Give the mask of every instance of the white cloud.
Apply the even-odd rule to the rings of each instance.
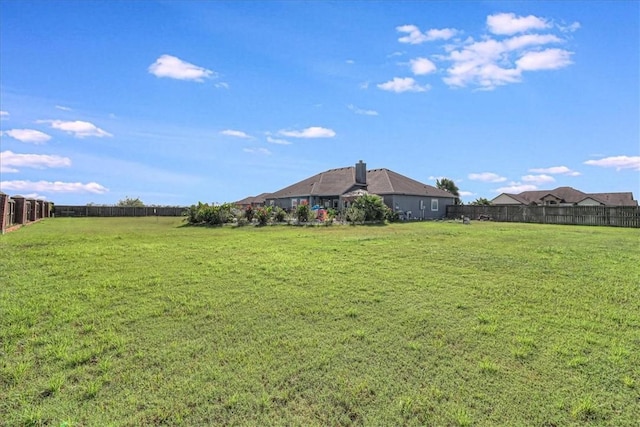
[[[579,176],[580,174],[579,172],[571,170],[571,169],[565,166],[555,166],[557,167],[541,168],[535,168],[529,169],[529,172],[537,173],[542,174],[560,174],[570,176]]]
[[[563,25],[557,25],[558,29],[563,32],[565,33],[570,32],[574,32],[581,28],[581,24],[577,21],[567,26]]]
[[[230,85],[226,82],[218,82],[213,85],[217,88],[226,89],[228,90],[230,87]]]
[[[0,120],[3,120],[8,119],[9,114],[10,115],[8,111],[0,110]]]
[[[508,52],[532,46],[540,46],[555,43],[561,43],[563,40],[552,34],[528,34],[526,35],[515,36],[503,41],[504,50]]]
[[[617,171],[624,169],[640,170],[640,156],[615,156],[611,157],[608,157],[597,160],[589,160],[584,162],[584,164],[595,166],[616,168]]]
[[[444,83],[451,87],[460,87],[475,86],[482,90],[491,90],[503,85],[521,82],[525,72],[559,69],[570,65],[573,52],[566,49],[544,47],[553,44],[562,44],[567,42],[566,30],[546,19],[532,15],[521,17],[509,12],[487,16],[487,25],[490,31],[490,35],[483,35],[476,41],[472,36],[463,41],[454,37],[461,32],[453,29],[431,30],[423,33],[416,25],[405,25],[396,27],[397,31],[405,35],[398,40],[402,43],[417,44],[432,40],[450,40],[446,45],[438,47],[444,50],[444,54],[431,54],[428,58],[416,58],[409,63],[414,74],[423,75],[435,72],[440,67],[438,62],[448,63],[446,67],[446,74],[443,78]],[[382,89],[396,91],[421,91],[420,86],[412,85],[405,79],[396,78],[392,81],[377,86]],[[573,32],[579,28],[579,23],[574,23],[570,27]]]
[[[39,120],[38,123],[48,123],[52,128],[64,131],[72,135],[77,138],[94,137],[112,137],[113,135],[99,128],[92,123],[83,121],[72,121],[50,120]]]
[[[23,154],[17,154],[10,151],[0,152],[0,167],[2,168],[2,172],[20,172],[17,168],[22,167],[34,168],[39,169],[61,167],[67,167],[71,166],[71,160],[68,158],[55,155]]]
[[[416,75],[424,75],[435,72],[437,68],[435,64],[431,61],[429,59],[420,57],[415,59],[410,60],[410,65],[412,72]]]
[[[355,61],[351,59],[349,59],[345,61],[347,64],[351,65],[355,64]]]
[[[229,136],[246,139],[251,139],[252,137],[244,132],[243,131],[228,129],[220,132],[220,134],[224,135]]]
[[[457,30],[449,28],[439,29],[431,29],[422,34],[421,30],[417,26],[413,25],[403,25],[396,27],[396,31],[407,34],[407,35],[399,38],[398,41],[402,43],[415,44],[419,44],[430,41],[441,40],[447,40],[455,36],[458,32]]]
[[[363,115],[376,116],[378,115],[378,112],[374,110],[369,110],[361,109],[351,104],[352,105],[348,105],[348,108],[352,111],[357,114]]]
[[[23,196],[28,199],[38,199],[40,200],[48,198],[45,196],[43,196],[37,193],[27,193],[29,194],[24,194]]]
[[[537,190],[538,187],[536,185],[528,184],[524,184],[517,182],[512,182],[507,186],[498,188],[493,191],[499,193],[520,193],[526,191],[530,191]]]
[[[280,130],[278,133],[283,136],[298,138],[330,138],[335,136],[336,132],[331,129],[320,127],[309,127],[302,130]]]
[[[459,191],[459,195],[462,197],[467,197],[475,195],[475,193],[468,191]]]
[[[472,180],[486,182],[503,182],[508,179],[497,174],[489,172],[485,172],[483,173],[472,173],[468,175],[468,178]]]
[[[184,80],[190,80],[199,82],[203,82],[206,79],[216,77],[216,73],[213,71],[184,61],[174,56],[165,54],[159,57],[154,63],[149,66],[148,71],[158,77],[163,78],[163,77]]]
[[[426,91],[430,89],[429,85],[422,86],[417,83],[413,78],[408,77],[404,78],[394,77],[392,80],[384,83],[378,84],[377,87],[383,90],[397,93],[408,92],[422,92]]]
[[[555,182],[555,180],[552,176],[544,174],[539,174],[541,175],[528,175],[522,176],[522,180],[525,182],[529,182],[537,184],[547,183],[551,182]]]
[[[509,35],[517,33],[526,32],[532,30],[542,30],[550,27],[551,25],[544,19],[531,15],[524,17],[520,16],[516,17],[515,13],[500,13],[493,15],[489,15],[486,22],[489,30],[491,33],[499,35]]]
[[[515,62],[519,70],[527,71],[548,70],[561,68],[572,64],[571,58],[572,52],[555,48],[541,51],[528,52]]]
[[[56,104],[55,108],[63,111],[71,111],[73,110],[69,107],[57,105]]]
[[[51,139],[51,136],[47,134],[37,130],[29,129],[13,129],[2,132],[2,134],[23,142],[27,143],[42,144],[46,142]]]
[[[254,154],[267,155],[271,155],[271,153],[268,149],[264,148],[243,148],[243,151],[249,153]]]
[[[270,136],[267,136],[267,142],[274,144],[283,145],[290,145],[293,144],[289,141],[282,139],[274,138]]]
[[[29,191],[51,193],[87,193],[102,194],[108,192],[109,190],[100,184],[93,182],[88,183],[72,182],[65,182],[57,181],[53,182],[47,181],[39,181],[35,182],[31,181],[15,180],[17,181],[4,181],[0,182],[0,187],[4,190],[10,190],[16,192],[25,192]]]

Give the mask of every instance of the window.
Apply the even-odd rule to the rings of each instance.
[[[292,199],[291,200],[291,206],[292,208],[296,208],[298,204],[298,199],[296,198]]]
[[[431,202],[431,210],[433,211],[437,211],[439,210],[438,203],[438,199],[432,199]]]

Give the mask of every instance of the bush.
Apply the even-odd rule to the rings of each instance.
[[[200,224],[215,225],[221,225],[225,223],[230,222],[233,217],[233,205],[228,203],[218,205],[214,204],[210,205],[206,203],[204,204],[199,201],[197,205],[192,205],[185,211],[186,220],[189,224],[196,225]]]
[[[309,217],[311,213],[311,211],[308,205],[309,204],[301,204],[297,206],[295,213],[298,223],[305,223],[309,221]]]
[[[273,208],[273,217],[275,222],[284,222],[286,219],[286,212],[281,208],[277,206]]]
[[[271,207],[260,207],[262,208],[258,208],[255,212],[255,217],[257,220],[259,225],[263,226],[267,224],[271,216]]]
[[[245,217],[249,223],[250,222],[251,222],[254,216],[255,211],[251,205],[250,205],[246,207],[244,213]]]
[[[354,200],[352,205],[347,212],[347,220],[354,222],[383,222],[389,214],[390,209],[385,205],[381,197],[374,195],[363,195]]]

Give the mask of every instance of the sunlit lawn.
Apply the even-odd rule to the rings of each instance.
[[[640,418],[640,229],[519,224],[430,222],[382,226],[183,228],[180,218],[48,219],[0,237],[0,424],[72,426],[134,425],[434,425],[438,426],[505,425],[561,426],[580,425],[635,426]]]

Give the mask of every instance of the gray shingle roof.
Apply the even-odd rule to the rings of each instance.
[[[551,190],[543,190],[527,191],[516,194],[503,193],[525,204],[533,204],[531,203],[541,204],[544,197],[550,195],[556,197],[563,203],[576,204],[588,198],[593,199],[605,205],[618,206],[637,206],[637,201],[634,200],[631,192],[613,193],[586,193],[568,186],[564,186]]]
[[[270,194],[269,199],[312,196],[334,196],[343,194],[363,187],[355,182],[355,167],[345,167],[343,168],[333,169],[317,174]],[[366,189],[369,193],[381,195],[391,195],[396,194],[454,198],[450,193],[422,183],[387,169],[374,169],[367,171],[367,184]]]

